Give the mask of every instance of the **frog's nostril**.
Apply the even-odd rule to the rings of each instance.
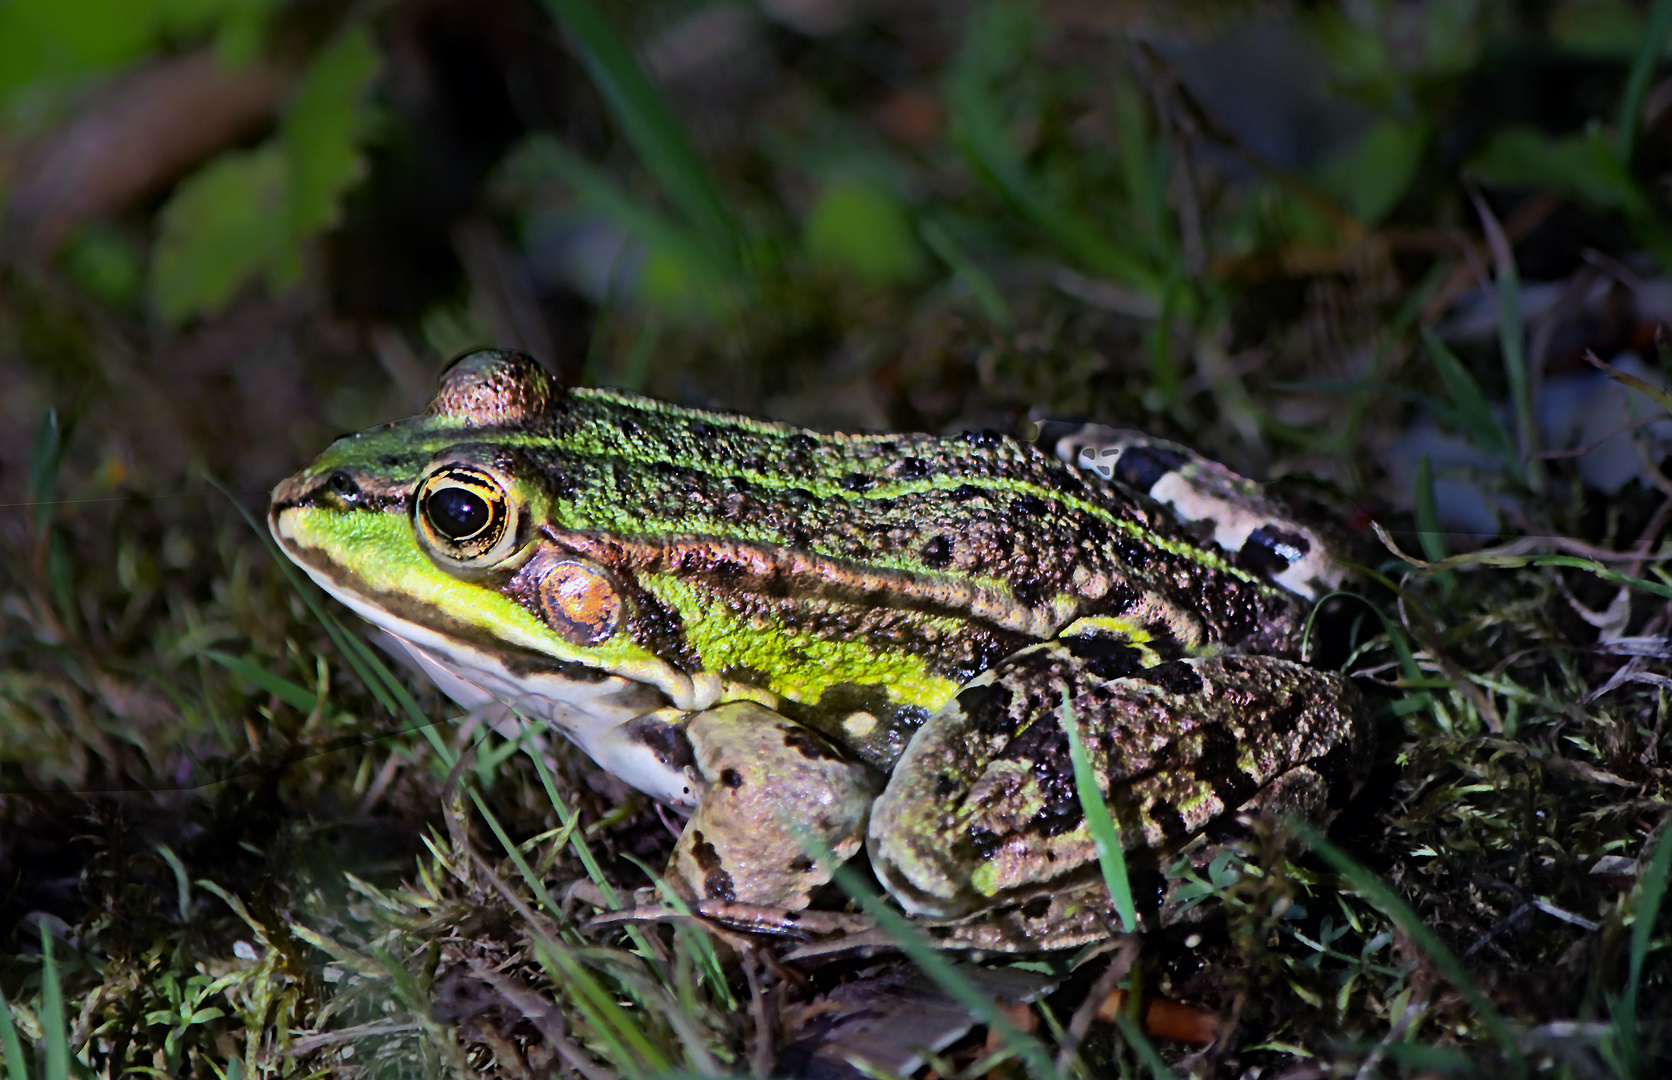
[[[349,473],[339,470],[332,473],[328,479],[327,484],[333,492],[345,500],[354,501],[360,497],[361,492],[357,484]]]

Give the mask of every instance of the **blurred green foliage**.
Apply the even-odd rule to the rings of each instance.
[[[151,273],[151,295],[159,315],[171,322],[217,313],[250,281],[261,276],[275,293],[295,282],[303,272],[306,244],[337,222],[341,196],[363,171],[359,142],[365,128],[363,102],[378,67],[378,54],[366,29],[345,29],[315,55],[303,75],[275,135],[254,150],[226,152],[180,184],[161,212]]]
[[[59,101],[89,76],[116,70],[159,50],[186,41],[212,35],[227,63],[248,63],[259,47],[269,14],[281,0],[10,0],[0,6],[0,113],[23,114],[37,126],[51,118]]]

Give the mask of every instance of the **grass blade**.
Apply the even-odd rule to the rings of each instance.
[[[651,1043],[642,1029],[643,1025],[618,1003],[617,998],[606,991],[577,957],[559,942],[544,937],[534,940],[534,951],[540,963],[564,989],[598,1039],[605,1044],[609,1060],[620,1063],[633,1062],[642,1063],[641,1067],[657,1071],[666,1071],[671,1066],[660,1050]]]
[[[37,521],[50,520],[50,504],[55,498],[58,472],[67,437],[61,425],[58,410],[50,407],[42,411],[31,453],[27,489],[29,501],[34,505]]]
[[[1422,340],[1446,387],[1454,407],[1454,417],[1463,434],[1473,443],[1497,456],[1507,464],[1513,464],[1514,457],[1508,436],[1498,419],[1493,414],[1485,396],[1476,380],[1446,344],[1425,326],[1421,331]]]
[[[1015,36],[1031,32],[1005,4],[987,4],[970,22],[965,40],[943,88],[954,138],[976,173],[1024,217],[1033,223],[1080,266],[1152,296],[1161,295],[1163,279],[1141,260],[1132,257],[1080,208],[1054,198],[1029,169],[1026,161],[1011,141],[1007,122],[1000,107],[999,85],[1008,73],[995,55],[1013,47]]]
[[[918,229],[923,240],[970,292],[989,323],[1008,334],[1018,327],[1010,311],[1010,306],[993,282],[953,238],[939,222],[925,221]]]
[[[1123,1036],[1152,1075],[1157,1080],[1173,1080],[1175,1074],[1166,1064],[1139,1024],[1124,1009],[1116,1015],[1115,1021]]]
[[[742,233],[681,124],[627,47],[596,8],[586,0],[545,0],[545,6],[573,37],[582,62],[641,161],[696,230],[702,234],[712,254],[728,267],[739,266],[743,255]]]
[[[65,1024],[62,991],[58,970],[52,951],[53,939],[44,920],[40,924],[43,969],[41,1007],[38,1014],[44,1046],[44,1075],[47,1080],[70,1080],[70,1055],[68,1033]]]
[[[1641,1051],[1637,1034],[1638,1000],[1644,964],[1668,885],[1668,877],[1672,870],[1672,828],[1663,828],[1659,841],[1642,879],[1641,890],[1631,933],[1627,982],[1616,1021],[1628,1062],[1641,1062]]]
[[[1110,814],[1081,737],[1076,713],[1065,688],[1063,694],[1061,725],[1067,739],[1076,787],[1088,829],[1096,845],[1103,877],[1126,933],[1136,933],[1139,928],[1118,826]]]
[[[969,257],[942,225],[934,221],[924,221],[920,226],[920,233],[925,243],[953,272],[956,277],[964,283],[990,322],[1007,334],[1014,330],[1015,323],[1008,304],[990,276]]]
[[[1621,163],[1628,166],[1631,161],[1645,97],[1655,68],[1664,51],[1668,35],[1672,30],[1672,0],[1657,0],[1649,13],[1643,37],[1631,65],[1616,124],[1615,149]]]
[[[204,650],[203,655],[301,711],[309,714],[319,702],[316,693],[240,658],[214,650]]]
[[[6,1080],[30,1080],[22,1043],[13,1020],[11,1010],[4,997],[0,993],[0,1051],[6,1063]]]
[[[1445,538],[1440,529],[1434,487],[1433,471],[1430,457],[1425,453],[1420,459],[1413,485],[1413,502],[1420,543],[1426,558],[1431,562],[1441,562],[1446,556]]]
[[[1499,1045],[1511,1067],[1512,1076],[1526,1076],[1527,1064],[1515,1035],[1452,953],[1426,925],[1408,903],[1377,877],[1327,840],[1318,830],[1302,822],[1293,822],[1292,827],[1299,838],[1322,858],[1361,895],[1394,921],[1431,962],[1471,1004],[1483,1025]]]
[[[946,958],[921,936],[904,915],[894,910],[861,880],[850,867],[843,865],[834,868],[833,880],[893,940],[913,963],[928,976],[950,997],[1000,1037],[1006,1048],[1025,1064],[1030,1074],[1042,1080],[1053,1080],[1058,1077],[1053,1060],[1040,1042],[1011,1025],[993,1001],[961,975]],[[809,833],[803,840],[812,856],[819,862],[835,862],[833,853]]]
[[[294,564],[280,552],[270,535],[228,489],[212,477],[205,479],[224,495],[261,539],[283,575],[308,609],[322,625],[350,666],[381,705],[394,716],[407,715],[415,729],[420,731],[450,769],[458,757],[435,730],[436,723],[427,716],[403,685],[357,636],[350,633],[321,603],[316,590],[310,587]]]
[[[1498,221],[1478,192],[1471,189],[1470,193],[1493,256],[1498,295],[1500,349],[1516,422],[1517,446],[1521,459],[1519,472],[1524,483],[1535,492],[1542,489],[1543,466],[1538,453],[1538,430],[1533,412],[1531,380],[1525,353],[1525,333],[1520,302],[1519,276],[1512,248]]]

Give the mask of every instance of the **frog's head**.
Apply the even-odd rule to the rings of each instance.
[[[443,372],[435,397],[422,414],[340,438],[312,463],[274,488],[268,515],[270,530],[285,554],[351,609],[405,641],[442,688],[465,704],[519,698],[566,704],[568,716],[545,715],[585,743],[585,732],[668,703],[683,709],[706,708],[719,691],[710,678],[688,674],[647,647],[631,595],[606,566],[556,542],[546,525],[561,512],[565,486],[539,467],[540,449],[562,425],[569,395],[536,360],[512,352],[482,351],[464,356]]]

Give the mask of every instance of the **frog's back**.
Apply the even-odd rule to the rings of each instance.
[[[1164,509],[1120,485],[1089,475],[1019,440],[987,429],[955,436],[822,434],[732,414],[684,409],[617,391],[576,390],[551,414],[546,438],[530,445],[528,455],[555,494],[550,527],[573,537],[609,537],[641,571],[672,572],[696,586],[707,580],[730,591],[843,601],[873,609],[910,611],[982,623],[1007,643],[1049,638],[1084,616],[1144,631],[1162,654],[1228,647],[1268,651],[1291,634],[1298,607],[1289,595],[1228,562],[1219,549],[1192,541]]]

